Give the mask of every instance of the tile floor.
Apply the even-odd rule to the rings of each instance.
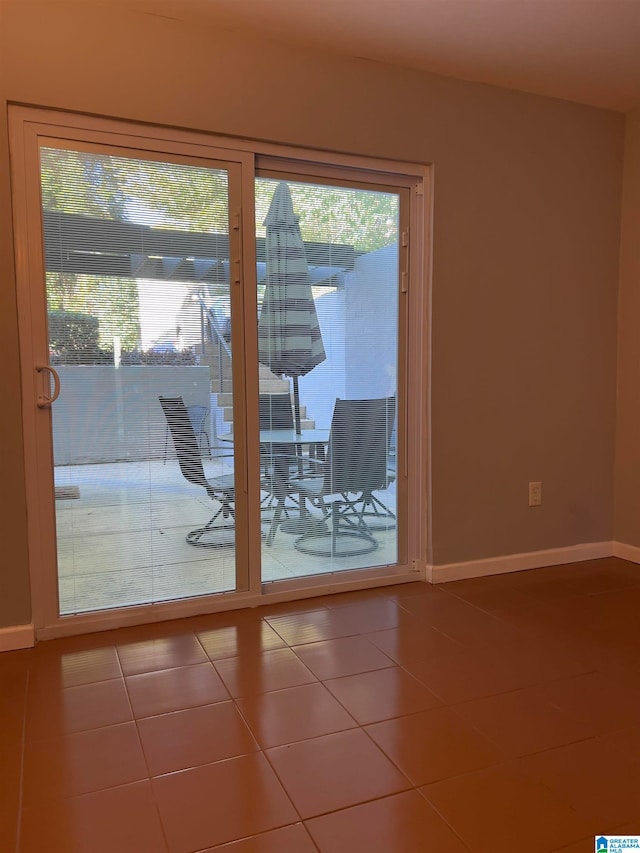
[[[231,853],[546,853],[589,853],[595,834],[640,834],[640,567],[614,558],[441,585],[411,584],[42,643],[32,650],[0,654],[0,850],[10,853],[188,853],[214,850]]]
[[[56,514],[60,607],[62,615],[126,606],[166,601],[233,590],[236,586],[235,548],[198,548],[185,543],[185,536],[189,531],[208,522],[216,508],[201,489],[187,482],[181,475],[175,458],[165,463],[157,460],[57,467],[55,473],[57,487],[78,487],[80,499],[56,500]],[[262,556],[262,578],[266,582],[315,574],[397,563],[395,526],[387,530],[375,530],[379,549],[364,556],[331,558],[304,555],[293,546],[296,536],[279,529],[271,547],[263,539]],[[207,476],[215,476],[232,471],[226,463],[204,458]],[[381,497],[387,506],[395,507],[395,488],[393,484]],[[270,516],[265,513],[263,527],[265,535],[269,528]]]

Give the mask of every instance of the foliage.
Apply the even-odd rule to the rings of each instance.
[[[94,316],[80,312],[55,310],[48,312],[48,319],[50,354],[50,360],[53,365],[70,364],[114,364],[114,347],[104,347],[99,345],[99,320]],[[152,349],[144,351],[135,348],[121,350],[120,365],[187,365],[197,363],[193,350],[187,349],[180,351],[165,351],[159,352]]]
[[[49,341],[50,350],[63,357],[67,356],[74,358],[81,354],[90,354],[99,349],[99,322],[97,318],[84,313],[67,311],[50,311],[48,315]]]
[[[198,232],[228,232],[228,189],[226,172],[216,169],[44,148],[41,161],[43,206],[50,210],[61,210],[113,219],[126,219],[154,226]],[[305,241],[352,244],[358,252],[373,251],[396,241],[398,226],[398,197],[393,193],[289,181],[293,202]],[[257,235],[264,235],[264,222],[277,180],[258,177],[255,186]]]
[[[132,349],[137,348],[140,338],[137,285],[134,279],[103,279],[95,275],[59,273],[47,273],[46,279],[47,293],[47,303],[50,310],[64,312],[79,312],[93,316],[99,324],[100,332],[98,345],[105,347],[112,347],[114,337],[119,337],[123,348]]]
[[[228,178],[225,170],[45,147],[41,151],[41,188],[43,209],[85,215],[103,219],[135,222],[152,227],[206,233],[228,233]],[[303,240],[353,245],[357,252],[370,252],[396,242],[398,229],[398,196],[393,193],[289,181],[294,208],[299,218]],[[47,302],[51,310],[89,314],[98,321],[100,332],[96,348],[109,353],[115,337],[119,338],[123,350],[135,352],[141,341],[139,297],[136,279],[65,273],[47,273]],[[264,221],[278,180],[258,177],[255,183],[256,235],[264,236]],[[264,286],[258,286],[259,301]]]
[[[396,194],[341,187],[289,182],[294,211],[298,214],[302,236],[305,241],[353,245],[357,252],[371,252],[396,242],[398,231],[398,198]],[[265,231],[263,224],[267,214],[273,193],[279,181],[271,179],[257,178],[256,183],[256,218],[258,235],[264,235]]]
[[[160,352],[153,350],[138,350],[123,352],[121,356],[121,365],[193,365],[197,363],[195,354],[193,350],[188,348],[178,351],[164,351]]]

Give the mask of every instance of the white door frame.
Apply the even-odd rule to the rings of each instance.
[[[430,272],[427,260],[431,239],[431,171],[425,166],[298,149],[40,109],[13,106],[9,107],[17,288],[22,374],[23,421],[33,624],[38,638],[48,638],[324,594],[331,592],[425,579],[430,525],[428,491],[429,418]],[[42,286],[44,271],[39,178],[37,171],[39,141],[44,138],[113,146],[143,157],[146,153],[198,160],[200,165],[230,163],[239,169],[241,208],[237,238],[243,284],[233,329],[238,357],[234,356],[234,432],[238,444],[239,532],[237,539],[237,563],[247,569],[243,591],[64,617],[58,617],[56,557],[50,411],[38,407],[36,401],[42,376],[34,368],[46,363],[46,312],[42,311]],[[328,178],[358,180],[405,187],[410,192],[411,230],[407,276],[409,306],[405,336],[408,352],[405,379],[405,406],[406,440],[397,475],[406,479],[407,518],[406,559],[402,565],[357,570],[329,580],[309,577],[263,587],[260,576],[258,400],[254,186],[256,163],[268,167]],[[246,441],[246,434],[256,436],[256,441]]]

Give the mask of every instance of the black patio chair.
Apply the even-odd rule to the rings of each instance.
[[[202,450],[203,444],[203,439],[206,444],[207,454],[210,458],[212,457],[210,436],[207,427],[207,418],[209,414],[209,410],[206,406],[200,405],[192,405],[185,408],[193,426],[198,445]],[[167,423],[165,433],[163,464],[166,464],[167,458],[169,439],[169,427]]]
[[[210,521],[203,527],[192,530],[186,536],[187,544],[204,547],[221,547],[233,545],[235,540],[233,536],[220,536],[220,531],[235,530],[234,517],[235,479],[233,474],[207,478],[204,471],[199,444],[188,412],[182,397],[160,397],[159,401],[164,413],[174,444],[181,472],[187,481],[204,489],[209,497],[220,505]],[[224,520],[231,519],[231,523],[215,525],[216,520],[221,516]],[[212,534],[217,538],[209,539],[207,534]]]
[[[387,398],[356,400],[336,400],[332,420],[327,457],[321,476],[291,478],[289,487],[299,493],[301,501],[306,499],[323,510],[330,518],[330,530],[326,533],[314,531],[304,534],[296,540],[295,547],[300,551],[319,556],[354,556],[375,550],[379,545],[367,520],[373,509],[376,519],[383,514],[375,509],[377,500],[373,493],[387,488],[393,477],[388,467],[391,437],[395,421],[396,403],[395,395]],[[328,505],[325,498],[339,496]],[[350,547],[354,540],[360,540],[360,544]]]

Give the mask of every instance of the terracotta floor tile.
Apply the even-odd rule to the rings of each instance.
[[[530,677],[519,669],[516,663],[507,656],[503,657],[495,650],[465,648],[460,651],[454,651],[443,654],[438,654],[426,659],[409,661],[403,667],[447,704],[452,704],[514,690],[530,685]]]
[[[394,601],[377,597],[376,599],[354,603],[336,608],[332,608],[336,625],[344,624],[345,630],[350,629],[351,634],[361,634],[394,628],[398,625],[405,612],[398,607]]]
[[[366,589],[354,590],[333,595],[327,596],[325,600],[326,606],[330,608],[340,607],[373,600],[379,598],[395,601],[402,597],[408,597],[419,594],[433,594],[437,587],[421,582],[405,583]]]
[[[26,739],[39,739],[108,726],[131,721],[133,716],[124,680],[121,678],[50,691],[46,702],[36,701],[29,694],[26,719]]]
[[[456,705],[453,710],[470,725],[482,733],[500,748],[508,758],[515,757],[548,749],[592,737],[596,734],[592,727],[559,709],[530,689],[523,689]]]
[[[400,667],[395,666],[327,681],[325,685],[354,718],[362,725],[418,712],[441,705],[441,701],[425,687]]]
[[[313,674],[289,648],[271,650],[257,656],[230,658],[216,661],[214,665],[233,697],[243,697],[310,683],[317,680]]]
[[[455,596],[480,609],[489,613],[510,607],[525,605],[534,600],[524,589],[496,588],[489,589],[479,586],[472,591],[458,588],[450,590]],[[448,588],[453,584],[447,584]]]
[[[640,573],[637,566],[616,557],[438,585],[411,583],[210,614],[40,643],[34,649],[0,654],[0,850],[16,853],[17,826],[22,827],[21,853],[210,853],[220,848],[235,853],[424,853],[428,851],[512,853],[591,852],[594,834],[640,834]]]
[[[246,724],[232,702],[221,702],[213,705],[207,705],[138,720],[138,728],[150,775],[155,776],[214,762],[256,751],[258,747]]]
[[[464,722],[449,708],[437,708],[431,710],[367,726],[365,730],[369,735],[410,780],[417,786],[480,769],[495,763],[500,759],[499,753],[487,739]]]
[[[202,853],[317,853],[317,849],[302,822],[288,826],[219,846],[211,849]]]
[[[20,779],[22,764],[23,747],[22,743],[15,743],[0,749],[0,767],[2,772],[0,772],[0,803],[5,803],[12,798],[17,803],[20,787]]]
[[[524,636],[512,638],[508,646],[498,646],[495,650],[489,647],[488,652],[492,657],[498,652],[501,662],[509,663],[525,677],[528,684],[535,684],[546,681],[568,678],[593,671],[593,666],[580,655],[571,654],[563,645],[550,641],[545,637]]]
[[[171,853],[189,853],[300,821],[299,817],[263,755],[251,754],[180,772],[154,778],[152,782]]]
[[[14,851],[16,847],[21,790],[22,743],[17,742],[0,750],[0,850]]]
[[[553,853],[594,853],[594,835],[590,835],[573,844],[558,849]]]
[[[117,650],[124,676],[197,664],[207,662],[208,658],[201,645],[193,634],[185,634],[138,642],[118,645]]]
[[[589,608],[581,609],[586,596],[578,597],[581,607],[575,608],[575,599],[571,599],[572,608],[567,608],[567,602],[532,602],[524,606],[510,607],[497,612],[495,618],[518,633],[533,634],[540,637],[563,638],[572,638],[575,631],[584,631],[593,619],[593,612],[589,613]]]
[[[544,577],[537,576],[527,579],[527,584],[523,588],[531,599],[542,602],[559,600],[568,598],[576,595],[576,590],[569,582],[552,576]],[[518,574],[529,574],[528,572]]]
[[[529,595],[535,595],[540,594],[545,600],[549,597],[554,598],[562,598],[575,593],[563,574],[558,572],[559,567],[551,567],[551,569],[526,570],[464,580],[445,584],[445,589],[471,602],[476,594],[484,591],[491,592],[499,590],[520,590]]]
[[[419,618],[411,616],[412,624],[406,624],[399,628],[365,634],[366,638],[395,662],[402,665],[413,660],[420,660],[436,654],[459,650],[463,648],[457,642],[446,636],[436,629],[420,624]]]
[[[623,589],[636,586],[640,583],[640,579],[636,577],[631,576],[627,573],[609,569],[611,570],[606,570],[590,572],[580,571],[575,572],[571,582],[572,586],[576,593],[587,594],[594,594],[606,591]]]
[[[554,705],[592,728],[599,734],[633,725],[640,719],[640,682],[630,683],[603,673],[593,672],[570,678],[555,680],[539,685],[535,689],[538,694]],[[616,697],[614,701],[606,697]]]
[[[301,816],[307,818],[376,798],[399,792],[410,787],[408,780],[361,730],[353,730],[325,736],[267,750],[269,760]]]
[[[237,700],[238,707],[249,724],[261,747],[268,748],[356,727],[356,723],[352,717],[321,683],[310,684],[256,695]]]
[[[18,673],[26,673],[32,668],[35,649],[31,648],[12,651],[7,651],[0,653],[0,679],[6,676]]]
[[[105,646],[91,649],[79,649],[65,652],[61,650],[39,652],[34,661],[30,676],[30,687],[33,691],[34,686],[46,688],[62,688],[121,678],[122,674],[115,646]]]
[[[306,824],[321,853],[355,853],[361,851],[368,853],[418,853],[422,851],[442,851],[448,853],[466,853],[468,849],[426,801],[416,791],[409,791],[379,799],[308,820]]]
[[[2,748],[22,740],[24,727],[25,710],[27,706],[27,673],[13,673],[3,675],[0,680],[0,747]]]
[[[75,796],[146,779],[148,774],[135,723],[130,722],[112,726],[79,732],[62,737],[43,740],[32,740],[26,743],[24,765],[24,803],[26,807],[36,807],[47,799]]]
[[[513,767],[502,765],[441,781],[419,789],[474,853],[538,853],[566,845],[584,837],[586,827],[571,807],[541,784],[535,782]]]
[[[41,657],[69,655],[78,652],[84,653],[89,650],[114,647],[114,639],[117,635],[118,631],[105,631],[86,634],[78,634],[37,643],[33,650],[34,658],[34,665]]]
[[[583,819],[593,822],[595,832],[601,832],[605,830],[640,816],[640,758],[637,753],[630,753],[621,742],[614,737],[600,737],[527,756],[518,760],[518,767],[529,776],[542,784],[569,803]],[[606,767],[607,784],[603,785],[593,768]]]
[[[637,658],[630,664],[622,664],[612,667],[605,673],[611,678],[613,682],[621,685],[625,691],[624,695],[635,696],[640,690],[640,653]],[[637,626],[633,626],[638,634]]]
[[[307,667],[321,680],[344,676],[382,668],[394,665],[393,661],[367,640],[359,636],[331,640],[294,647],[294,651]]]
[[[10,810],[0,803],[0,849],[13,852],[16,848],[18,836],[18,831],[17,827],[18,821],[18,809]]]
[[[291,646],[348,636],[352,636],[358,632],[345,620],[336,615],[336,608],[325,608],[305,613],[297,613],[278,616],[267,616],[266,621],[282,638],[287,644]]]
[[[640,723],[635,725],[616,730],[604,736],[606,743],[610,745],[613,749],[621,751],[624,754],[635,756],[640,762]]]
[[[323,595],[319,596],[313,596],[306,598],[275,603],[265,602],[260,609],[260,613],[265,620],[269,621],[280,616],[299,615],[314,612],[318,612],[327,609],[329,605],[329,601],[337,597],[332,595]]]
[[[437,629],[449,637],[464,645],[470,645],[475,648],[490,642],[498,643],[503,641],[507,642],[513,635],[515,629],[496,617],[446,592],[442,592],[440,597],[416,596],[398,601],[399,606],[420,617],[425,625]]]
[[[52,800],[34,809],[24,809],[21,831],[21,853],[116,853],[166,853],[167,849],[150,783],[146,781],[62,800]]]
[[[263,652],[277,648],[285,647],[285,642],[265,621],[261,620],[247,624],[231,625],[205,631],[199,631],[197,635],[208,656],[211,660],[250,655],[259,655]]]
[[[209,704],[229,699],[229,695],[216,671],[211,663],[207,663],[142,674],[127,677],[126,682],[134,714],[137,719],[192,707]]]
[[[622,624],[619,620],[617,624],[605,626],[602,630],[586,632],[584,636],[574,637],[569,641],[573,643],[577,651],[571,650],[574,654],[578,653],[591,663],[591,669],[613,675],[622,667],[636,666],[640,658],[640,637],[634,624],[635,616]]]
[[[640,813],[637,818],[629,821],[622,825],[617,826],[608,834],[631,835],[640,835]]]

